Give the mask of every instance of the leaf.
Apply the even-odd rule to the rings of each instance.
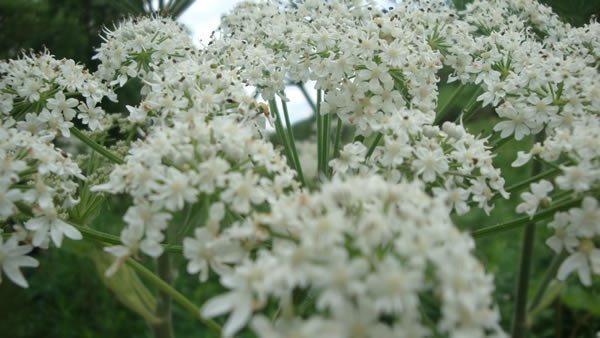
[[[157,302],[154,296],[146,287],[139,278],[136,272],[130,266],[123,264],[116,273],[107,278],[105,272],[113,262],[114,257],[99,250],[97,250],[89,255],[95,264],[100,278],[107,288],[111,290],[120,302],[132,311],[144,318],[149,323],[153,325],[161,321],[155,314]]]
[[[600,283],[598,283],[598,278],[595,278],[594,282],[591,287],[585,287],[579,284],[573,285],[573,284],[563,289],[561,296],[561,300],[564,304],[573,309],[584,310],[596,316],[600,316]]]

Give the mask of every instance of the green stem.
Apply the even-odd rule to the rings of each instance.
[[[322,136],[323,132],[322,131],[323,128],[322,123],[322,117],[320,112],[321,108],[322,91],[317,89],[316,115],[317,129],[317,146],[318,168],[318,173],[321,173],[323,169],[322,156],[322,142],[323,144]]]
[[[533,310],[539,305],[542,300],[546,290],[551,281],[555,278],[557,272],[560,265],[567,255],[565,249],[560,253],[555,255],[552,260],[548,269],[539,286],[528,308],[529,311]]]
[[[272,98],[269,102],[271,113],[276,117],[275,122],[276,132],[278,137],[284,148],[284,151],[290,165],[296,168],[296,164],[293,156],[290,150],[290,146],[284,131],[284,128],[277,108],[276,101]]]
[[[465,122],[472,117],[472,116],[477,109],[478,105],[476,100],[479,95],[481,95],[482,90],[479,86],[471,96],[467,102],[469,102],[464,106],[467,107],[466,111],[462,116],[462,122]],[[455,123],[456,123],[460,122],[461,118],[460,114],[455,121]]]
[[[86,226],[81,225],[69,220],[64,221],[77,229],[85,238],[94,240],[105,244],[118,245],[122,245],[119,237],[111,234],[96,230]],[[182,254],[184,248],[180,245],[170,244],[160,244],[166,252]]]
[[[155,312],[160,321],[152,325],[155,338],[173,338],[174,336],[172,321],[171,299],[170,295],[163,290],[159,288],[158,301]],[[159,277],[167,284],[172,284],[173,280],[171,262],[171,257],[166,253],[157,258],[157,272]]]
[[[365,159],[367,159],[372,155],[383,136],[384,135],[380,132],[378,132],[375,138],[369,148],[366,155],[365,154]]]
[[[329,163],[329,151],[330,139],[330,135],[331,127],[330,129],[331,119],[331,114],[329,113],[324,116],[323,127],[323,150],[322,155],[323,153],[323,172],[325,175],[329,172],[328,167],[329,169],[328,161]]]
[[[525,338],[527,334],[527,323],[526,319],[527,311],[527,301],[532,258],[533,254],[533,249],[535,238],[535,229],[536,221],[532,221],[525,225],[522,243],[518,277],[517,279],[515,303],[513,310],[513,318],[511,328],[512,338]],[[538,162],[533,162],[530,173],[534,176],[540,173],[542,165]]]
[[[209,328],[220,336],[221,334],[221,328],[215,321],[202,317],[199,310],[196,305],[175,289],[148,269],[145,266],[130,258],[126,262],[138,272],[140,276],[166,294],[174,301],[198,319]]]
[[[454,100],[459,93],[460,92],[461,92],[464,87],[461,83],[453,92],[450,97],[446,101],[443,106],[441,106],[435,119],[433,124],[436,125],[440,124],[444,116],[444,113],[448,107]]]
[[[340,148],[341,142],[341,137],[343,124],[341,118],[338,117],[337,121],[335,139],[334,144],[333,157],[337,156],[338,153]]]
[[[504,190],[507,192],[513,192],[518,191],[523,188],[528,187],[532,183],[537,181],[541,179],[549,177],[559,172],[560,169],[553,168],[538,174],[530,177],[524,180],[509,186]],[[500,194],[496,193],[493,198],[496,198],[500,196]]]
[[[528,223],[533,223],[553,216],[555,212],[567,209],[579,205],[582,199],[578,198],[560,203],[554,205],[537,213],[531,219],[529,216],[525,216],[506,222],[482,228],[472,231],[471,234],[473,238],[477,239],[498,233],[518,228]]]
[[[70,132],[76,137],[91,148],[112,162],[116,164],[124,164],[124,160],[119,157],[111,152],[107,149],[90,138],[74,127],[70,128]]]
[[[306,185],[301,164],[299,158],[295,142],[292,125],[290,121],[289,116],[287,105],[284,99],[280,98],[282,104],[286,125],[288,137],[289,144],[291,148],[291,152],[296,166],[296,170],[299,176],[300,181],[303,186]],[[279,113],[277,110],[278,117],[279,119]]]

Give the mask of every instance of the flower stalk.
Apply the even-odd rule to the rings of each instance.
[[[74,127],[70,128],[70,132],[81,141],[88,146],[98,153],[106,158],[110,161],[116,164],[124,164],[124,160],[93,140],[84,134],[78,129]]]

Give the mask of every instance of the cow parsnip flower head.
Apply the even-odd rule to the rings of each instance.
[[[283,95],[286,81],[295,82],[316,81],[316,88],[324,91],[322,113],[335,113],[348,123],[355,125],[359,134],[368,135],[399,108],[413,108],[422,111],[432,123],[437,100],[437,72],[442,66],[440,53],[432,48],[426,39],[419,34],[426,23],[418,25],[406,25],[398,17],[410,17],[399,9],[385,13],[372,7],[354,2],[338,2],[326,3],[315,1],[306,1],[290,7],[282,6],[273,1],[256,3],[244,2],[223,18],[219,36],[203,51],[214,57],[222,65],[236,71],[244,83],[257,89],[264,99],[270,99],[276,95]],[[426,7],[437,8],[439,4],[421,4]],[[406,10],[415,6],[398,5]]]
[[[353,177],[342,180],[336,179],[322,186],[321,190],[313,193],[301,192],[286,195],[273,202],[270,212],[256,214],[250,219],[254,226],[266,229],[273,237],[272,247],[263,248],[221,277],[222,284],[231,290],[210,300],[202,307],[203,316],[212,317],[230,313],[222,335],[231,336],[250,323],[259,337],[286,337],[294,332],[306,335],[312,332],[317,337],[351,337],[357,335],[368,337],[429,336],[433,330],[451,337],[476,336],[503,337],[503,333],[498,324],[499,316],[491,297],[493,289],[492,279],[472,254],[473,240],[456,229],[448,217],[448,210],[442,200],[429,197],[418,183],[390,183],[375,174],[365,178]],[[278,318],[272,323],[260,314],[260,310],[273,303],[279,306]]]
[[[121,87],[131,78],[138,78],[142,79],[156,72],[160,73],[160,65],[172,63],[186,58],[195,52],[190,37],[183,27],[171,19],[155,17],[144,17],[142,18],[131,18],[120,23],[112,30],[105,28],[103,37],[104,41],[97,50],[93,58],[99,60],[100,64],[95,75],[107,81],[114,86]]]
[[[133,203],[124,216],[126,227],[121,233],[122,245],[107,248],[108,251],[119,258],[118,263],[138,251],[151,256],[159,256],[164,251],[160,245],[165,239],[164,233],[175,214],[183,211],[197,215],[187,227],[206,226],[202,230],[196,231],[196,239],[189,238],[184,241],[184,254],[190,261],[189,271],[201,273],[201,279],[207,279],[208,270],[201,262],[209,261],[214,269],[220,259],[232,264],[229,258],[215,256],[219,251],[212,255],[198,248],[205,241],[212,241],[211,247],[225,246],[239,253],[239,261],[252,243],[263,239],[261,233],[243,233],[221,229],[222,221],[245,217],[256,207],[268,207],[269,202],[288,190],[296,189],[295,172],[290,169],[278,152],[251,127],[242,125],[231,117],[198,118],[194,123],[177,123],[171,127],[153,127],[146,138],[135,143],[131,147],[123,165],[116,165],[107,183],[96,186],[93,190],[114,193],[128,193],[133,199]],[[185,231],[184,226],[180,224],[180,231]]]
[[[82,65],[76,64],[73,60],[65,59],[58,60],[47,51],[39,54],[25,54],[19,59],[0,62],[0,118],[4,121],[8,119],[13,119],[17,121],[16,128],[27,131],[43,137],[52,138],[59,134],[66,136],[70,135],[69,128],[73,127],[76,117],[83,124],[93,131],[102,130],[106,123],[106,114],[99,104],[105,96],[114,101],[116,97],[103,82],[87,71]]]
[[[8,228],[12,227],[15,231],[3,243],[0,239],[0,266],[8,277],[19,286],[27,287],[27,282],[19,271],[19,267],[37,267],[37,260],[27,256],[33,247],[47,248],[51,243],[57,247],[61,247],[64,236],[77,241],[82,238],[81,232],[61,219],[73,207],[78,204],[78,194],[79,182],[84,179],[78,166],[50,143],[28,132],[6,123],[0,126],[0,222]],[[27,244],[18,244],[23,241]]]
[[[427,118],[417,110],[401,110],[388,120],[387,124],[381,127],[382,141],[372,149],[372,154],[367,157],[367,148],[360,142],[350,143],[341,149],[339,157],[329,162],[336,175],[357,175],[366,176],[378,174],[393,182],[416,179],[425,182],[433,194],[444,196],[448,205],[460,216],[470,210],[470,205],[476,205],[488,214],[492,209],[491,200],[498,194],[508,199],[509,195],[504,189],[504,180],[499,169],[495,168],[492,163],[493,154],[490,150],[486,139],[479,138],[467,132],[463,126],[446,121],[441,128],[426,124]]]

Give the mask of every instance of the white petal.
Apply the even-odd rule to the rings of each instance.
[[[249,296],[245,295],[238,299],[239,304],[237,304],[234,310],[227,321],[223,329],[223,336],[227,337],[231,337],[243,327],[248,321],[252,313],[252,307],[251,300]]]
[[[24,288],[28,288],[28,284],[21,272],[16,264],[3,264],[3,269],[7,276],[12,281],[16,284]]]
[[[60,229],[65,235],[67,237],[73,240],[78,240],[82,239],[82,234],[73,226],[67,223],[60,221],[58,222],[62,223],[60,225]]]
[[[239,293],[230,292],[223,295],[217,296],[212,298],[201,307],[201,313],[203,317],[210,318],[229,312],[235,305],[236,299]]]
[[[577,269],[580,263],[581,253],[575,253],[568,257],[561,265],[557,273],[557,279],[561,280],[561,281],[565,280],[568,275],[576,269]]]

